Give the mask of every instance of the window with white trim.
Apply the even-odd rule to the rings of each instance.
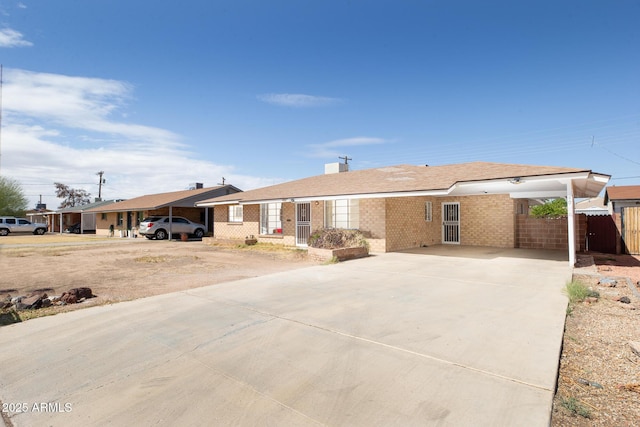
[[[241,205],[232,205],[228,206],[228,222],[243,222],[243,206]]]
[[[425,221],[430,222],[432,221],[432,202],[430,201],[426,201],[425,204]]]
[[[359,200],[355,199],[342,199],[338,200],[333,200],[325,201],[325,227],[330,228],[334,228],[355,229],[359,228]]]
[[[260,234],[265,235],[282,235],[282,203],[264,203],[260,205]]]

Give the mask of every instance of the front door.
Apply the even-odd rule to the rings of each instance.
[[[296,203],[296,245],[306,247],[311,233],[311,207],[310,203]]]
[[[442,203],[442,216],[443,220],[442,231],[442,242],[445,244],[460,244],[460,206],[458,202],[452,203]]]

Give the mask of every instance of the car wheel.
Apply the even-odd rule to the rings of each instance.
[[[167,238],[167,232],[164,230],[161,229],[156,231],[155,236],[156,240],[163,240]]]
[[[2,229],[0,229],[0,236],[7,236],[9,234],[9,230],[4,228]]]
[[[39,228],[35,230],[34,234],[39,235],[44,235],[46,231],[44,228]]]
[[[204,235],[204,230],[203,230],[199,228],[195,230],[194,235],[197,238],[202,238]]]

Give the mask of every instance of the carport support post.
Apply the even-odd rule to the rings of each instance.
[[[574,197],[573,192],[572,181],[567,182],[567,195],[568,233],[569,263],[572,268],[575,264],[576,253],[575,244],[575,224],[574,201]]]
[[[63,224],[63,214],[64,213],[60,212],[59,231],[60,234],[64,233],[63,232],[63,228],[62,230]]]

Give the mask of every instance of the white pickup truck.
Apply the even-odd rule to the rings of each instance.
[[[47,224],[37,223],[33,223],[24,218],[8,217],[0,217],[0,236],[6,236],[10,233],[29,232],[38,235],[44,235],[47,231]]]

